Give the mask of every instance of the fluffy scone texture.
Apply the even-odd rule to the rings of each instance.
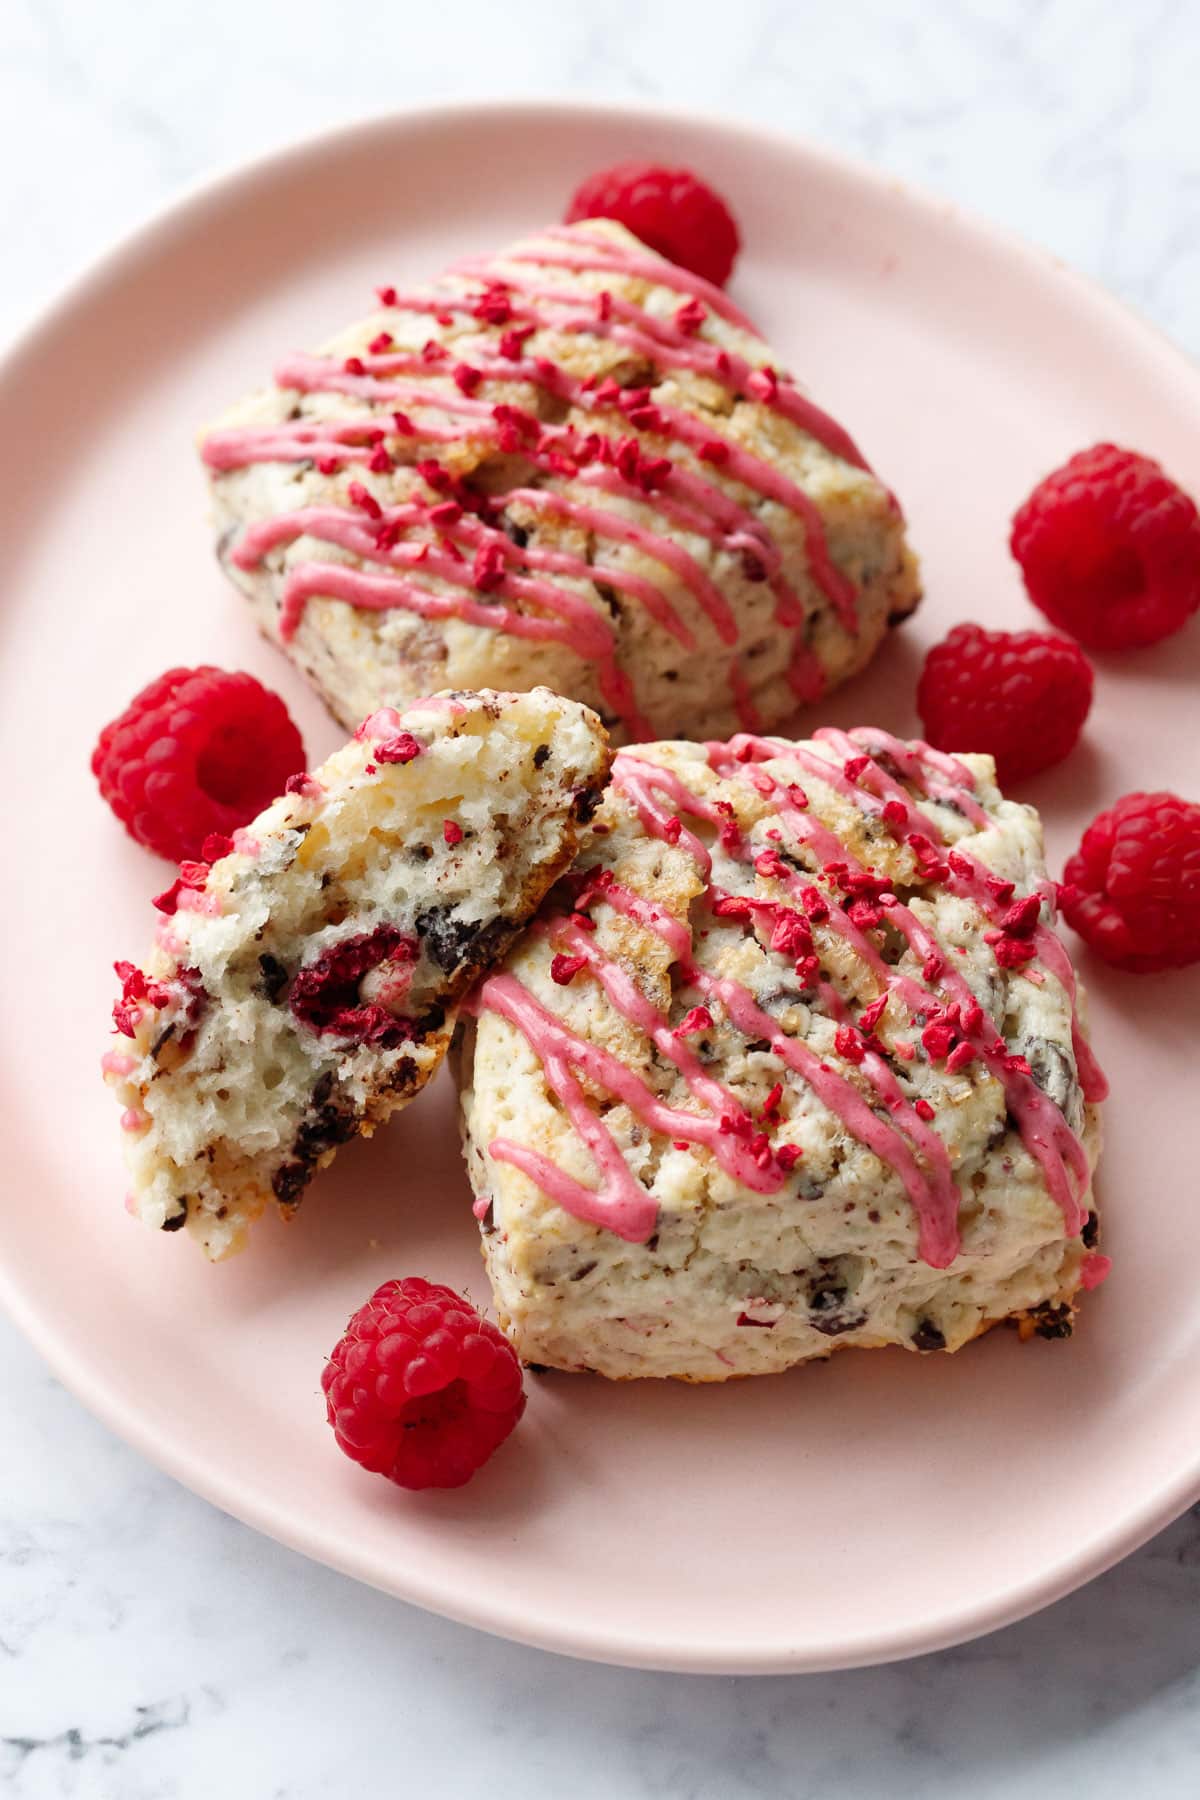
[[[553,891],[535,924],[473,996],[456,1053],[466,1153],[499,1320],[526,1361],[566,1370],[707,1380],[775,1371],[850,1345],[954,1350],[1001,1319],[1050,1337],[1070,1334],[1074,1295],[1104,1277],[1091,1194],[1104,1084],[1075,1015],[1075,978],[1056,936],[1037,813],[1000,796],[988,756],[954,758],[871,731],[826,731],[805,744],[742,737],[728,744],[661,743],[622,753],[573,875]]]
[[[312,355],[290,355],[276,367],[276,385],[231,409],[203,436],[221,563],[249,600],[262,630],[286,649],[343,724],[440,686],[552,687],[597,709],[617,742],[772,727],[868,662],[888,629],[918,604],[919,584],[899,508],[844,432],[774,367],[770,349],[724,294],[651,253],[617,223],[592,221],[548,230],[408,294],[381,288],[385,304]]]
[[[150,957],[114,1013],[120,1032],[103,1065],[121,1106],[132,1189],[128,1205],[152,1228],[189,1230],[213,1260],[237,1250],[270,1197],[290,1214],[314,1171],[330,1162],[339,1143],[373,1128],[418,1093],[442,1061],[454,1024],[454,1005],[476,975],[503,951],[575,855],[580,827],[596,806],[610,763],[603,727],[587,709],[538,688],[526,694],[448,691],[399,714],[385,709],[368,718],[354,739],[237,835],[233,851],[211,865],[187,865]]]

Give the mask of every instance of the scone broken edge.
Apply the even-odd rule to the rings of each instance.
[[[527,694],[446,692],[399,714],[386,709],[369,718],[354,739],[238,834],[231,852],[212,865],[187,865],[162,902],[168,909],[144,968],[121,964],[124,992],[113,1013],[119,1032],[103,1061],[121,1107],[132,1211],[159,1230],[188,1229],[214,1261],[242,1247],[250,1225],[271,1199],[290,1215],[309,1180],[352,1135],[365,1134],[418,1093],[440,1064],[453,1031],[455,1006],[473,981],[500,956],[575,855],[580,831],[598,804],[611,760],[603,727],[587,709],[537,688]]]

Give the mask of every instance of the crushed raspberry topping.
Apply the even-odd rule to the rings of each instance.
[[[573,955],[559,952],[551,959],[550,970],[551,979],[560,986],[568,986],[586,965],[587,959],[584,955]]]
[[[397,734],[376,744],[373,754],[377,762],[387,764],[406,764],[421,755],[424,747],[412,733],[405,731]]]
[[[329,1421],[341,1450],[359,1465],[407,1489],[461,1486],[491,1457],[520,1420],[525,1404],[520,1363],[501,1333],[450,1289],[418,1278],[385,1282],[350,1320],[321,1377]]]
[[[1097,649],[1119,650],[1152,644],[1178,630],[1200,606],[1200,515],[1193,500],[1150,457],[1104,442],[1079,453],[1036,486],[1013,520],[1010,543],[1031,599],[1051,621]]]
[[[133,1038],[143,1014],[138,1002],[143,1000],[149,1008],[156,1009],[169,1005],[173,996],[167,984],[147,977],[140,968],[128,961],[117,961],[113,966],[121,985],[121,996],[112,1009],[113,1020],[117,1030],[127,1037]]]
[[[629,162],[598,172],[583,182],[573,195],[565,216],[567,224],[594,217],[615,218],[651,249],[719,286],[730,277],[739,247],[739,232],[725,203],[714,190],[687,169],[670,169],[654,164]]]
[[[188,890],[202,891],[206,886],[210,868],[208,861],[183,861],[175,880],[168,889],[153,897],[152,904],[158,910],[169,916],[174,915],[179,908],[181,894]]]

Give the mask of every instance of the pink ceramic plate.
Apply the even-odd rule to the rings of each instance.
[[[535,1377],[525,1423],[486,1474],[460,1493],[407,1498],[341,1459],[324,1424],[317,1379],[346,1316],[383,1277],[417,1271],[486,1295],[446,1078],[376,1141],[345,1150],[289,1231],[268,1220],[244,1258],[212,1270],[185,1240],[148,1235],[124,1217],[116,1113],[98,1078],[115,958],[144,948],[165,867],[126,840],[97,798],[86,763],[97,730],[145,680],[176,661],[249,667],[287,695],[315,761],[338,737],[291,667],[257,638],[213,562],[191,436],[200,422],[265,374],[278,351],[316,341],[360,307],[376,282],[418,275],[554,217],[582,173],[631,153],[692,163],[729,195],[746,239],[734,290],[820,401],[845,420],[904,497],[929,594],[918,618],[825,717],[911,731],[914,677],[923,648],[956,619],[1032,623],[1005,541],[1009,515],[1037,476],[1078,447],[1109,435],[1151,452],[1200,492],[1200,374],[1167,344],[1071,272],[865,170],[748,128],[613,109],[516,105],[417,113],[358,127],[273,157],[196,194],[106,259],[15,352],[0,378],[0,487],[10,502],[1,712],[9,796],[0,1294],[64,1380],[115,1429],[189,1486],[285,1543],[408,1600],[517,1639],[594,1658],[702,1671],[788,1671],[851,1665],[927,1650],[1010,1620],[1062,1594],[1126,1552],[1200,1494],[1200,1209],[1193,1204],[1200,1137],[1192,1063],[1200,976],[1127,979],[1083,959],[1098,1045],[1114,1085],[1101,1190],[1115,1272],[1070,1343],[1021,1345],[1002,1332],[953,1359],[853,1353],[791,1375],[712,1390]],[[1106,798],[1137,785],[1200,793],[1195,715],[1200,628],[1153,651],[1103,667],[1089,736],[1066,770],[1028,786],[1046,818],[1053,867]]]

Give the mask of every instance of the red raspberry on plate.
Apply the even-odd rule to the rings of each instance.
[[[1092,701],[1093,671],[1082,651],[1068,638],[1039,632],[988,631],[975,624],[961,624],[929,651],[917,688],[917,706],[928,741],[941,751],[983,751],[995,757],[998,779],[1002,785],[1022,779],[1063,759],[1076,744]]]
[[[463,1485],[510,1434],[526,1404],[519,1359],[499,1330],[450,1289],[416,1277],[386,1281],[352,1318],[321,1376],[329,1421],[341,1450],[357,1463],[407,1489]]]
[[[1200,515],[1190,497],[1152,459],[1111,444],[1100,444],[1075,455],[1036,487],[1013,519],[1009,546],[1021,569],[1030,598],[1050,620],[1093,648],[1115,650],[1150,645],[1178,630],[1200,606]]]
[[[629,162],[599,172],[586,179],[572,195],[565,217],[568,224],[595,217],[608,217],[621,223],[651,249],[721,287],[730,276],[740,245],[738,229],[723,199],[687,169],[670,169],[649,163]]]
[[[1063,914],[1075,930],[1107,961],[1127,971],[1144,972],[1175,968],[1200,960],[1200,806],[1167,792],[1133,793],[1124,796],[1090,824],[1076,853],[1068,860],[1059,894]]]
[[[119,717],[103,728],[91,759],[92,770],[111,809],[136,841],[172,860],[202,860],[206,837],[227,835],[250,820],[283,791],[288,778],[305,768],[305,746],[282,700],[250,675],[203,666],[171,669],[141,690]]]

